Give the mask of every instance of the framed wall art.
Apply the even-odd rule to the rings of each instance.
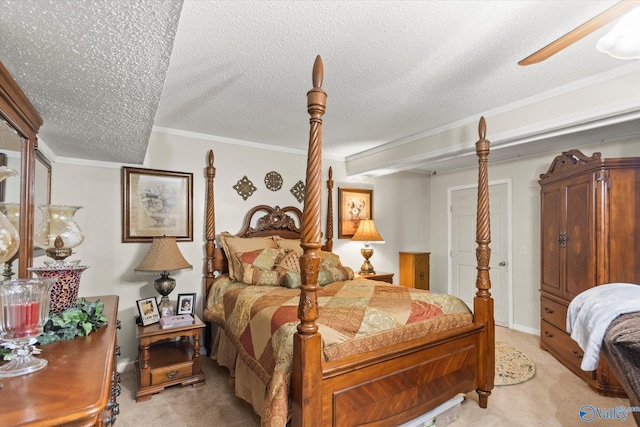
[[[338,238],[351,238],[355,233],[361,220],[364,219],[372,219],[372,213],[373,189],[348,188],[338,187]]]
[[[178,294],[177,305],[177,315],[189,314],[193,315],[195,311],[196,293],[184,293]]]
[[[159,322],[160,318],[160,313],[158,307],[157,302],[155,297],[146,298],[137,300],[137,306],[141,321],[142,326],[147,326]]]
[[[122,242],[150,242],[154,236],[173,236],[179,241],[193,241],[193,200],[192,173],[188,173],[129,167],[122,167]]]

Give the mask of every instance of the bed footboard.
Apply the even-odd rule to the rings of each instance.
[[[389,348],[383,351],[323,364],[322,401],[322,426],[381,426],[398,425],[416,418],[459,394],[472,391],[476,388],[477,356],[481,332],[485,326],[481,324],[473,324],[435,335],[421,343],[415,341]]]

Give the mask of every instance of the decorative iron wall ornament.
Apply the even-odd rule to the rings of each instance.
[[[245,175],[242,179],[237,182],[233,187],[241,197],[245,200],[253,194],[257,189],[249,179]]]
[[[301,180],[299,180],[290,190],[290,191],[297,200],[298,202],[302,203],[305,197],[305,183]]]
[[[264,180],[266,186],[269,190],[273,191],[277,191],[281,189],[283,182],[283,178],[278,172],[272,171],[266,174]]]

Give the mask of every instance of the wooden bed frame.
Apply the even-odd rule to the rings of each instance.
[[[484,118],[480,119],[476,150],[479,160],[477,227],[477,276],[473,323],[368,353],[323,363],[321,353],[322,340],[316,323],[318,312],[316,296],[321,244],[321,208],[322,174],[321,161],[322,117],[325,111],[326,93],[322,90],[323,64],[319,55],[314,64],[312,77],[313,87],[307,94],[310,119],[310,131],[306,178],[306,193],[301,228],[282,221],[286,211],[298,209],[257,206],[247,215],[246,224],[238,235],[246,237],[273,234],[291,238],[299,235],[304,252],[300,259],[302,284],[298,316],[300,320],[294,339],[293,367],[291,383],[291,426],[397,426],[431,410],[460,393],[477,390],[480,407],[485,408],[494,385],[495,349],[493,303],[489,273],[490,243],[489,203],[487,164],[489,149]],[[215,245],[214,188],[215,169],[213,151],[208,154],[206,208],[206,295],[215,281],[215,274],[228,271],[222,249]],[[325,250],[331,250],[333,233],[332,178],[329,170],[327,226]],[[265,210],[267,214],[254,229],[250,225],[254,214]]]

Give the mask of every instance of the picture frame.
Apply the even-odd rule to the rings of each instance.
[[[178,294],[177,305],[176,311],[178,315],[189,314],[193,315],[195,311],[196,295],[195,293],[182,293]]]
[[[349,239],[355,234],[361,219],[373,219],[373,189],[354,188],[338,187],[338,238],[343,239]]]
[[[157,301],[155,297],[150,297],[148,298],[144,298],[136,301],[136,303],[140,317],[142,326],[146,326],[160,322],[160,313],[158,308]]]
[[[130,167],[123,166],[122,171],[122,242],[150,242],[155,236],[173,236],[178,241],[193,241],[193,177],[192,173]]]

